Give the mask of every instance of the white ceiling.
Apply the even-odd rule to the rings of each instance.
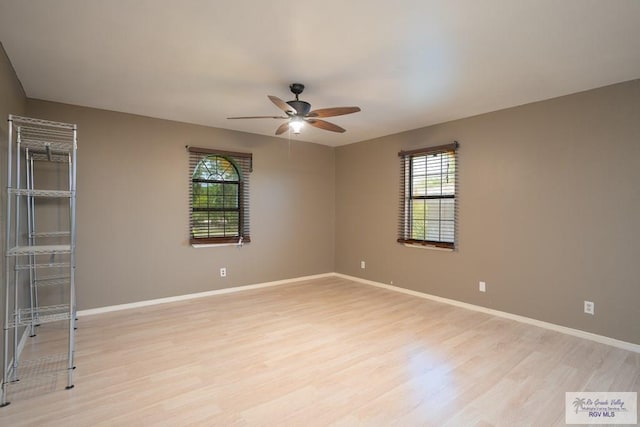
[[[106,109],[273,136],[279,120],[227,120],[228,115],[278,115],[279,111],[267,98],[268,93],[290,101],[289,83],[303,82],[307,87],[301,98],[318,108],[359,105],[361,113],[327,119],[347,129],[343,135],[307,127],[296,139],[337,146],[640,77],[640,0],[326,0],[320,1],[260,0],[0,0],[0,38],[29,97]]]

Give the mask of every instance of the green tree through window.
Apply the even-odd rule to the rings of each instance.
[[[456,222],[456,186],[457,170],[456,153],[458,145],[453,144],[409,151],[400,152],[401,166],[401,195],[400,220],[398,241],[402,243],[430,245],[448,248],[454,248],[455,244]]]
[[[241,204],[239,198],[240,174],[232,162],[221,156],[207,156],[201,160],[193,174],[193,191],[192,195],[193,223],[192,233],[194,238],[229,237],[236,237],[240,235],[240,208]]]
[[[249,176],[252,169],[252,155],[248,153],[238,153],[204,148],[188,147],[190,154],[190,240],[192,244],[241,243],[250,243],[249,228]]]
[[[453,151],[433,154],[416,156],[411,158],[411,164],[412,176],[410,204],[411,220],[411,239],[425,241],[454,243],[454,221],[455,185],[455,163]]]

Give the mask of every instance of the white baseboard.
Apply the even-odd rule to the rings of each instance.
[[[20,340],[18,344],[17,353],[17,357],[19,361],[20,357],[20,356],[26,344],[27,339],[30,337],[30,328],[31,327],[27,326],[24,331]]]
[[[16,351],[16,357],[18,361],[20,360],[20,356],[26,344],[27,339],[30,337],[30,328],[31,327],[27,326],[24,331],[18,343],[18,345]],[[7,366],[13,366],[14,361],[13,357],[9,362]],[[0,377],[0,381],[1,383],[1,379]]]
[[[308,280],[331,277],[338,277],[349,280],[442,303],[495,316],[512,320],[589,340],[627,350],[640,353],[640,345],[584,331],[563,326],[489,308],[399,287],[339,273],[322,273],[324,274],[312,275],[275,281],[208,291],[203,292],[116,305],[78,311],[78,317],[130,309],[211,296],[282,285]],[[19,353],[24,346],[29,331],[25,331],[19,345]]]
[[[596,334],[551,323],[538,320],[510,313],[475,305],[451,299],[441,297],[421,292],[373,281],[339,273],[334,273],[334,276],[406,294],[458,307],[488,314],[520,322],[577,337],[616,347],[638,353],[640,353],[640,345]]]
[[[224,294],[282,285],[307,280],[330,277],[334,277],[334,273],[325,273],[323,274],[313,275],[275,281],[249,285],[221,289],[169,297],[122,304],[77,311],[78,317],[86,316],[124,310],[149,306],[186,300]]]

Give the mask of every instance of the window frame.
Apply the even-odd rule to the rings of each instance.
[[[458,218],[457,212],[458,208],[458,141],[449,144],[406,151],[400,151],[398,155],[401,163],[399,221],[397,242],[404,244],[455,250],[457,246]],[[454,164],[454,169],[453,173],[454,179],[453,194],[426,195],[414,195],[413,188],[414,167],[413,160],[418,157],[426,157],[440,154],[451,153]],[[453,200],[453,241],[443,240],[441,234],[439,240],[425,239],[415,239],[413,233],[413,218],[414,204],[415,200]],[[442,230],[443,218],[439,215],[437,220],[439,224],[439,230]],[[444,175],[441,170],[440,175],[441,180]],[[448,222],[451,220],[443,220]]]
[[[189,241],[191,245],[208,245],[241,244],[250,242],[249,211],[249,175],[252,171],[252,154],[187,146],[189,153]],[[212,157],[218,157],[229,162],[239,177],[237,181],[213,180],[204,180],[204,182],[223,185],[233,184],[237,186],[237,207],[229,208],[223,207],[205,208],[198,208],[194,206],[194,184],[198,181],[193,177],[202,160]],[[194,237],[194,213],[203,211],[210,212],[238,212],[238,235],[233,235],[198,237]],[[202,183],[202,179],[197,180]]]

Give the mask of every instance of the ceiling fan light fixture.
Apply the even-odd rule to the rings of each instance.
[[[321,119],[321,118],[338,116],[354,113],[361,111],[359,107],[355,106],[326,108],[311,110],[311,104],[298,98],[304,89],[304,85],[299,83],[295,83],[289,86],[291,91],[295,96],[295,100],[285,102],[277,96],[268,95],[268,99],[286,115],[278,116],[256,116],[228,117],[228,119],[262,119],[267,118],[287,120],[278,126],[274,135],[281,135],[288,131],[298,135],[306,123],[316,128],[339,133],[344,133],[345,129],[334,124]]]
[[[297,117],[295,118],[294,118],[289,122],[289,126],[291,130],[292,130],[294,134],[299,134],[303,128],[304,122],[301,118]]]

